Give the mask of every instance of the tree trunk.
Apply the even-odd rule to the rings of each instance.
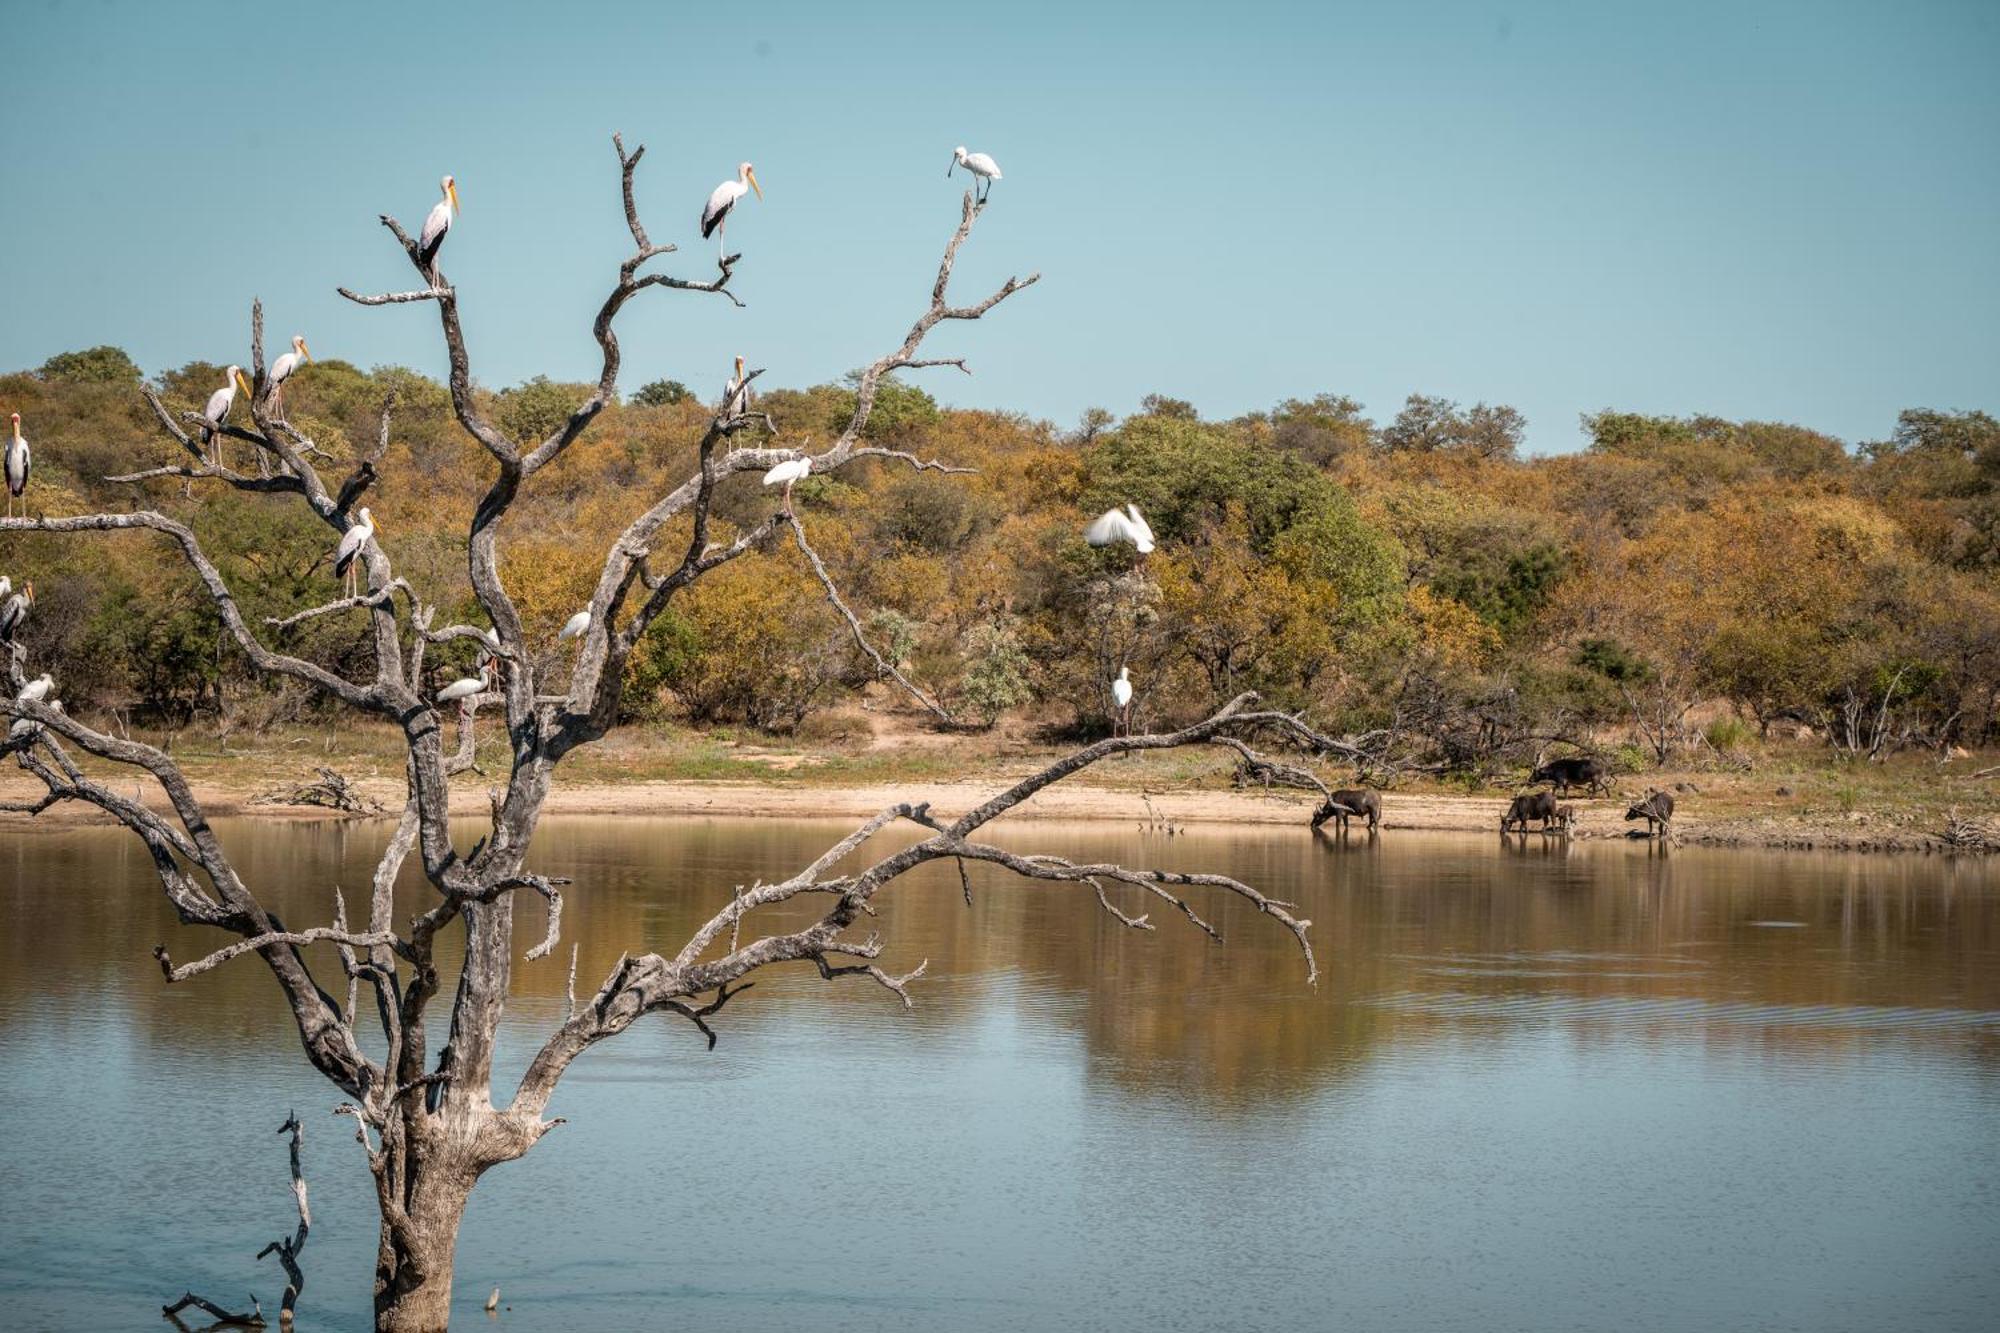
[[[442,1333],[449,1324],[456,1239],[468,1196],[479,1172],[467,1163],[417,1156],[406,1168],[411,1185],[403,1195],[409,1225],[397,1229],[385,1218],[381,1229],[375,1287],[375,1333]]]

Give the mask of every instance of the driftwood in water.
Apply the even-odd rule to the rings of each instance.
[[[282,1298],[279,1317],[281,1325],[289,1327],[292,1323],[298,1297],[304,1287],[304,1274],[297,1260],[309,1236],[311,1224],[307,1185],[303,1175],[300,1157],[303,1128],[294,1111],[278,1131],[290,1135],[289,1152],[292,1190],[298,1213],[298,1224],[292,1237],[275,1239],[257,1254],[258,1260],[276,1252],[287,1274],[288,1282]],[[172,1304],[163,1307],[163,1316],[181,1326],[180,1312],[190,1307],[201,1310],[219,1325],[237,1327],[265,1327],[267,1322],[254,1292],[249,1295],[251,1307],[247,1313],[232,1312],[216,1303],[189,1291]]]

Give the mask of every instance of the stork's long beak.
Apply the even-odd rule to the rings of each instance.
[[[300,349],[305,361],[311,362],[312,358],[311,354],[307,345],[302,338],[300,345]]]
[[[746,172],[746,178],[753,189],[761,201],[764,196],[756,176],[754,170]]]
[[[246,394],[253,393],[252,388],[248,380],[240,369],[236,374],[236,382],[240,391]]]
[[[448,191],[454,212],[462,211],[462,208],[454,180],[454,182],[448,189]]]

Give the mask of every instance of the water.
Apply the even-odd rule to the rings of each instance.
[[[892,889],[879,924],[898,970],[931,960],[908,1015],[880,988],[798,972],[762,984],[724,1012],[714,1053],[683,1020],[652,1019],[579,1061],[551,1108],[570,1122],[480,1184],[460,1242],[458,1324],[486,1328],[479,1304],[499,1284],[502,1328],[965,1329],[1777,1330],[1988,1329],[2000,1295],[2000,867],[1991,862],[1752,853],[1398,834],[1336,846],[1299,830],[1147,835],[1116,827],[1018,825],[1012,846],[1231,874],[1302,905],[1326,974],[1312,991],[1288,936],[1246,911],[1218,908],[1224,948],[1156,906],[1152,934],[1119,927],[1083,892],[975,872],[969,910],[948,867]],[[283,1282],[254,1252],[291,1227],[280,1120],[300,1109],[315,1219],[301,1329],[365,1330],[375,1225],[369,1184],[336,1095],[302,1064],[272,983],[253,960],[169,989],[148,953],[161,940],[188,960],[209,941],[173,922],[136,842],[118,830],[8,827],[0,845],[0,1324],[18,1329],[158,1330],[158,1307],[189,1286],[231,1304],[253,1289],[272,1306]],[[561,1011],[568,941],[581,943],[580,991],[592,992],[623,949],[674,947],[732,884],[789,873],[848,828],[844,823],[561,819],[543,829],[536,869],[575,876],[564,950],[519,971],[505,1064],[513,1072]],[[291,922],[325,921],[330,883],[362,887],[386,826],[230,822],[222,836]],[[523,905],[522,947],[540,937],[539,909]]]

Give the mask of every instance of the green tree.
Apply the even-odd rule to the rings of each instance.
[[[57,354],[44,362],[39,372],[42,379],[69,384],[106,384],[136,387],[142,377],[140,369],[122,349],[111,345],[102,345],[87,349]]]

